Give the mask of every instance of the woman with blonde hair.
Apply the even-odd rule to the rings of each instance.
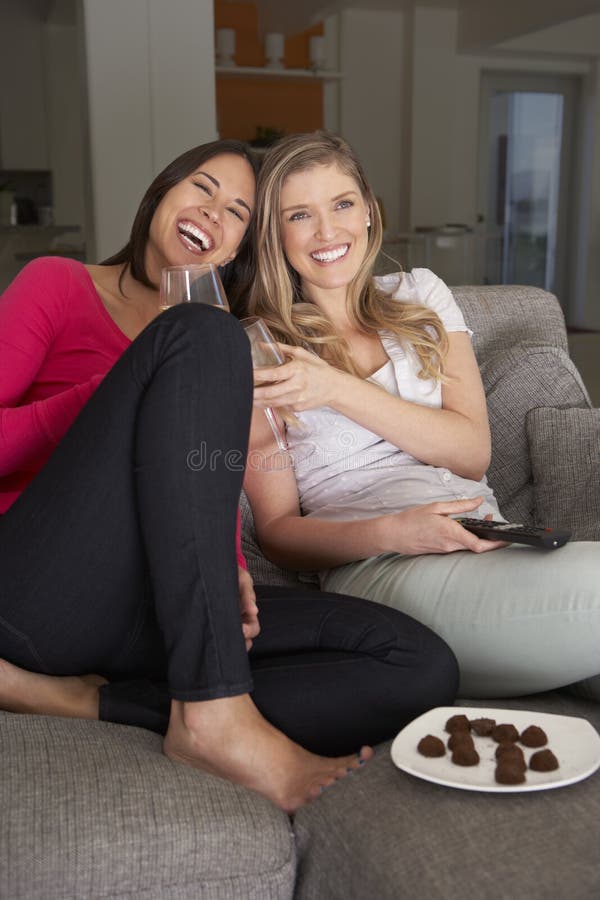
[[[447,286],[426,268],[375,278],[372,270],[381,245],[382,229],[378,206],[359,162],[347,143],[332,133],[318,132],[281,139],[266,155],[258,179],[254,250],[259,271],[249,300],[249,313],[263,317],[278,337],[287,362],[255,372],[254,406],[286,409],[289,466],[282,465],[262,416],[254,416],[251,460],[245,481],[263,551],[276,563],[295,570],[318,570],[323,589],[356,593],[408,613],[435,630],[448,642],[459,660],[462,694],[491,697],[540,691],[596,676],[600,671],[600,559],[597,543],[572,543],[550,554],[525,546],[481,539],[457,522],[458,517],[503,519],[485,477],[491,446],[484,393],[467,326]],[[587,685],[600,696],[593,681]]]

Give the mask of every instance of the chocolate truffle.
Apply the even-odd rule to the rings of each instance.
[[[452,762],[461,766],[471,766],[479,764],[480,759],[479,755],[475,749],[468,746],[467,744],[462,743],[452,752]]]
[[[532,748],[537,747],[541,747],[547,744],[547,737],[544,731],[539,726],[531,725],[522,732],[519,739],[524,746]]]
[[[543,772],[553,771],[559,768],[559,763],[556,757],[549,748],[533,753],[529,761],[529,766],[531,770]]]
[[[457,731],[469,732],[470,728],[468,718],[464,715],[456,715],[449,718],[446,723],[445,730],[450,733],[453,733]]]
[[[495,720],[490,718],[480,718],[476,719],[470,720],[470,729],[478,736],[490,736],[496,724]]]
[[[503,757],[496,768],[495,773],[495,779],[497,783],[509,785],[521,784],[526,780],[524,768]]]
[[[504,761],[509,762],[514,765],[518,765],[523,769],[527,768],[523,751],[515,743],[509,742],[505,742],[498,745],[495,754],[495,756],[498,761],[498,765]]]
[[[421,739],[418,744],[417,747],[418,752],[427,757],[440,757],[445,755],[445,747],[443,741],[439,738],[430,734]]]
[[[447,742],[448,749],[453,751],[460,746],[465,746],[471,749],[474,749],[474,743],[470,733],[463,731],[457,731],[452,733]]]
[[[519,734],[514,725],[510,724],[501,724],[496,726],[492,729],[491,736],[497,743],[506,742],[513,742],[518,740]]]

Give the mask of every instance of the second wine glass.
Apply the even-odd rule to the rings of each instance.
[[[180,303],[196,302],[216,306],[229,312],[229,304],[216,266],[212,264],[196,264],[192,265],[167,267],[161,270],[161,279],[159,297],[159,304],[162,311]]]
[[[254,368],[283,365],[286,360],[273,335],[264,320],[259,317],[250,317],[240,320],[250,341],[252,360]],[[284,429],[277,418],[276,411],[280,414],[281,418],[285,424],[304,430],[301,422],[288,407],[282,406],[276,408],[268,407],[264,409],[265,414],[275,436],[279,449],[287,451],[288,447]]]

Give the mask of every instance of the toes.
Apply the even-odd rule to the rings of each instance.
[[[335,777],[327,776],[319,779],[319,782],[311,786],[309,790],[309,796],[311,799],[315,799],[320,796],[330,787],[335,784],[337,779]]]
[[[358,755],[359,759],[364,760],[362,761],[367,761],[373,758],[375,754],[374,749],[370,746],[366,745],[360,748]]]

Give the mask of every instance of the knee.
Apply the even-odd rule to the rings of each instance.
[[[189,341],[193,351],[205,359],[209,357],[217,360],[220,367],[225,367],[228,363],[243,371],[247,369],[250,373],[252,367],[249,341],[239,321],[231,314],[216,307],[200,303],[181,303],[164,312],[157,321],[176,333],[182,335]]]
[[[390,667],[402,669],[406,676],[410,670],[410,679],[423,707],[452,704],[458,691],[459,669],[455,654],[447,643],[427,626],[408,615],[397,610],[357,598],[343,597],[343,603],[337,605],[336,612],[328,617],[321,633],[322,640],[327,641],[333,628],[332,646],[344,639],[346,649],[366,654]]]
[[[458,662],[454,653],[448,644],[436,634],[428,630],[427,636],[423,643],[423,647],[421,659],[422,675],[425,685],[428,685],[430,693],[430,706],[436,706],[452,705],[458,693],[460,675]]]
[[[165,322],[182,323],[187,333],[195,335],[215,337],[223,336],[231,341],[239,343],[240,347],[244,347],[249,344],[243,328],[238,320],[231,314],[217,307],[201,303],[181,303],[162,313],[160,319]]]
[[[405,669],[410,668],[412,672],[412,688],[417,705],[423,708],[453,704],[457,694],[459,683],[459,668],[456,656],[445,640],[427,626],[404,614],[397,611],[385,608],[385,614],[393,613],[393,619],[387,624],[394,634],[394,639],[387,644],[386,662]]]

